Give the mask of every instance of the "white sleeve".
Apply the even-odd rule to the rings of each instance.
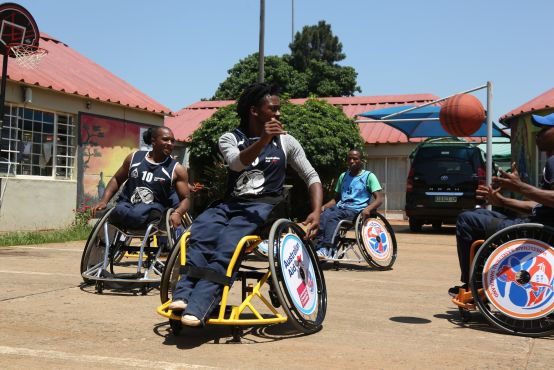
[[[298,141],[291,135],[288,134],[280,136],[285,142],[283,146],[286,152],[287,160],[303,180],[306,184],[308,188],[314,183],[321,183],[319,176],[308,160],[302,147]]]
[[[225,161],[231,170],[238,172],[242,170],[246,167],[240,160],[240,151],[238,147],[238,143],[235,136],[231,133],[224,133],[219,139],[219,149]]]

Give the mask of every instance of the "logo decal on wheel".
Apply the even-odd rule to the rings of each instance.
[[[382,223],[374,219],[367,219],[362,228],[362,238],[366,249],[374,260],[386,260],[390,257],[392,250],[389,243],[389,236],[388,232]]]
[[[486,260],[484,265],[483,284],[487,298],[496,308],[508,316],[520,319],[535,319],[546,316],[554,310],[554,251],[550,246],[539,240],[531,239],[517,239],[506,243],[495,249],[493,253]]]
[[[296,234],[286,234],[281,241],[281,249],[280,254],[283,277],[285,284],[291,299],[295,306],[303,314],[310,315],[316,310],[317,293],[314,268],[305,246],[301,239]]]

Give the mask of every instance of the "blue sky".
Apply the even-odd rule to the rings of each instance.
[[[358,73],[358,84],[362,89],[361,95],[428,93],[445,96],[485,84],[489,79],[494,85],[493,115],[495,119],[553,87],[554,50],[551,45],[553,35],[551,18],[554,11],[554,0],[431,0],[421,1],[399,0],[378,1],[366,0],[295,0],[295,31],[324,19],[342,43],[346,59],[340,64],[354,67]],[[258,50],[259,34],[259,0],[108,0],[14,0],[32,13],[40,30],[62,41],[171,109],[176,111],[203,98],[211,97],[231,67],[241,59]],[[280,55],[288,53],[292,35],[291,0],[266,0],[265,55]],[[476,94],[485,105],[485,91]]]

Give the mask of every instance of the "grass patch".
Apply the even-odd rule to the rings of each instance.
[[[19,232],[12,232],[0,235],[0,246],[27,245],[33,244],[56,243],[60,243],[70,241],[83,240],[87,239],[92,230],[92,226],[84,225],[80,225],[61,230],[49,231]]]

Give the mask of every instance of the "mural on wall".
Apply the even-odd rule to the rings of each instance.
[[[142,140],[142,134],[149,126],[122,120],[86,114],[80,114],[79,149],[78,204],[94,204],[101,198],[108,182],[119,168],[127,155],[140,148],[144,149],[144,144]]]

